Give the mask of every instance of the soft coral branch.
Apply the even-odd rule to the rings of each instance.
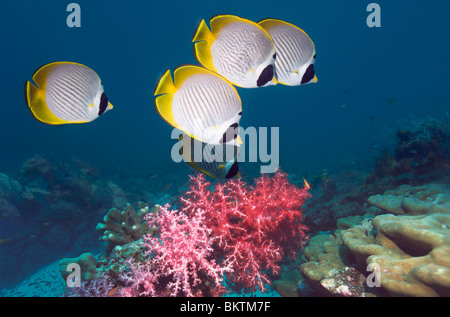
[[[270,275],[279,275],[281,261],[285,255],[293,256],[306,240],[307,227],[303,225],[302,205],[309,196],[308,187],[301,189],[291,184],[285,173],[277,172],[273,177],[262,176],[256,180],[254,186],[250,186],[240,179],[212,186],[201,173],[191,177],[189,188],[180,199],[181,206],[180,211],[170,209],[169,205],[161,207],[158,212],[147,214],[148,226],[158,228],[159,236],[151,234],[144,237],[148,261],[145,265],[129,263],[131,270],[125,279],[127,286],[121,292],[127,294],[161,296],[186,296],[217,295],[225,292],[222,284],[224,277],[236,290],[255,291],[258,287],[263,293],[271,280]]]

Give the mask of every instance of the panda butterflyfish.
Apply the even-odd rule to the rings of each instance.
[[[231,15],[217,15],[210,20],[211,32],[203,19],[198,25],[192,41],[195,42],[194,47],[194,53],[197,60],[206,68],[216,72],[224,77],[237,86],[247,88],[252,88],[272,85],[276,84],[274,77],[274,62],[276,57],[275,50],[272,40],[268,33],[260,26],[256,23],[246,19]]]
[[[316,56],[315,48],[314,44],[308,35],[303,30],[292,24],[276,19],[264,19],[258,23],[269,33],[272,38],[277,53],[277,57],[275,62],[276,78],[279,83],[290,86],[296,86],[298,85],[317,82],[317,78],[314,69],[314,64]]]
[[[33,74],[32,78],[36,86],[28,80],[25,85],[25,97],[27,105],[36,119],[44,123],[54,125],[91,122],[107,111],[113,108],[105,94],[102,83],[97,73],[88,67],[81,64],[70,62],[52,62],[41,67]]]
[[[232,142],[237,144],[242,142],[237,132],[242,112],[242,105],[241,100],[234,86],[220,75],[201,67],[192,65],[184,65],[175,69],[173,80],[169,69],[164,73],[159,80],[154,93],[156,110],[162,118],[172,126],[205,143],[216,144]]]
[[[221,179],[240,178],[239,171],[238,161],[240,146],[227,143],[213,145],[204,143],[196,139],[192,138],[188,134],[183,134],[180,138],[180,147],[179,152],[185,162],[193,168],[215,179]]]

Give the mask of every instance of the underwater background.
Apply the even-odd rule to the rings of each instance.
[[[326,214],[328,203],[357,189],[369,189],[355,199],[361,208],[352,207],[341,216],[364,215],[368,197],[405,184],[414,186],[432,182],[446,183],[449,159],[450,92],[448,88],[450,69],[450,47],[447,22],[450,3],[443,1],[375,1],[381,6],[381,27],[369,28],[366,23],[368,1],[233,1],[175,1],[169,5],[163,1],[75,1],[81,6],[81,28],[69,28],[66,24],[68,1],[18,1],[3,2],[0,9],[0,196],[3,217],[0,226],[0,289],[10,289],[41,269],[63,258],[74,258],[85,252],[99,254],[104,247],[95,228],[111,207],[122,209],[128,201],[135,206],[140,201],[150,204],[176,201],[193,171],[187,164],[172,162],[170,152],[176,141],[170,138],[171,129],[154,110],[153,94],[156,83],[166,69],[173,69],[182,64],[198,64],[194,57],[191,39],[199,21],[221,13],[237,15],[255,21],[270,17],[285,20],[302,28],[314,40],[317,56],[315,64],[318,83],[295,87],[279,85],[256,89],[237,88],[243,104],[243,116],[240,124],[244,127],[279,127],[280,167],[303,187],[303,176],[312,186],[311,195],[320,199],[303,207],[311,237],[321,232],[331,232],[336,229],[336,211]],[[42,124],[33,118],[24,101],[24,84],[38,67],[53,61],[73,61],[92,67],[99,75],[114,109],[92,123],[55,126]],[[407,146],[424,126],[429,142],[440,141],[438,145],[413,150],[410,169],[427,165],[425,169],[403,170],[395,174],[374,175],[376,163],[389,152],[399,162],[399,131],[410,131],[400,150]],[[241,163],[241,172],[249,181],[259,175],[259,167],[267,163]],[[425,154],[418,158],[417,151],[439,151],[439,164],[427,164]],[[397,183],[385,180],[403,175]],[[434,173],[425,180],[420,181],[420,175]],[[26,296],[31,293],[13,293],[9,296]],[[306,295],[319,294],[312,290]],[[432,134],[439,130],[439,138]],[[268,293],[279,297],[279,292]]]

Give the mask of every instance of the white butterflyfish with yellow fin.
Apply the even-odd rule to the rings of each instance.
[[[275,19],[264,19],[258,23],[268,32],[272,39],[277,53],[277,57],[275,62],[276,78],[279,83],[290,86],[295,86],[303,84],[313,83],[317,82],[317,78],[315,74],[314,65],[316,57],[316,53],[314,44],[310,37],[301,29],[294,25],[284,21]]]
[[[275,49],[270,36],[263,28],[256,23],[250,20],[231,15],[218,15],[211,18],[210,23],[211,31],[204,20],[200,22],[193,37],[195,57],[204,67],[218,73],[235,85],[239,87],[250,88],[262,87],[276,84],[274,76],[274,63],[276,56]]]
[[[180,136],[180,147],[179,152],[184,161],[193,168],[215,179],[221,179],[240,178],[239,171],[238,161],[240,146],[227,143],[213,145],[204,143],[196,139],[192,138],[186,134]]]
[[[173,80],[171,74],[170,69],[165,72],[159,80],[154,93],[156,110],[162,118],[172,126],[179,129],[190,136],[206,143],[215,144],[232,142],[238,144],[242,143],[238,134],[239,123],[242,113],[242,105],[241,100],[234,86],[220,75],[204,68],[192,65],[184,65],[175,69]]]
[[[32,78],[36,86],[28,80],[25,85],[25,97],[27,104],[33,115],[39,121],[51,125],[55,125],[91,122],[107,111],[113,108],[105,94],[102,82],[96,72],[90,68],[81,64],[70,62],[52,62],[41,67],[33,74]]]

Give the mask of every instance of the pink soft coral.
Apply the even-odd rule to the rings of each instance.
[[[139,296],[210,296],[226,291],[222,285],[223,273],[230,270],[230,267],[221,267],[209,256],[213,252],[210,236],[212,231],[205,226],[204,211],[199,209],[196,213],[189,216],[181,212],[169,210],[169,205],[159,207],[158,213],[150,213],[146,216],[149,226],[158,228],[159,236],[149,234],[143,237],[147,247],[146,256],[150,259],[147,264],[128,262],[132,273],[122,277],[127,282],[130,286],[122,291]]]
[[[216,258],[221,258],[226,265],[231,265],[234,273],[227,276],[237,289],[241,287],[246,291],[255,291],[257,287],[264,293],[266,283],[271,284],[266,272],[276,275],[280,272],[280,262],[285,255],[294,257],[297,250],[305,243],[307,227],[302,224],[303,216],[301,207],[310,195],[307,187],[300,189],[289,182],[286,173],[278,172],[272,177],[262,176],[256,180],[254,186],[249,186],[240,179],[216,185],[214,191],[208,189],[211,185],[202,174],[192,177],[190,189],[181,199],[183,206],[182,210],[187,214],[191,214],[203,209],[207,226],[212,232],[212,238],[215,243],[215,249]]]
[[[159,235],[148,235],[143,238],[147,248],[148,263],[142,264],[129,263],[131,272],[124,278],[128,286],[122,290],[123,295],[178,296],[207,296],[220,295],[224,290],[222,283],[225,274],[228,281],[236,290],[255,291],[257,288],[263,292],[271,281],[270,274],[279,275],[281,261],[285,255],[293,257],[306,240],[307,227],[303,225],[302,205],[310,195],[307,187],[300,189],[289,182],[286,173],[278,172],[272,177],[262,176],[256,180],[254,186],[250,186],[240,179],[216,185],[214,189],[201,173],[191,178],[189,190],[180,198],[181,211],[171,211],[168,205],[161,207],[159,212],[147,214],[148,227],[158,227]]]

